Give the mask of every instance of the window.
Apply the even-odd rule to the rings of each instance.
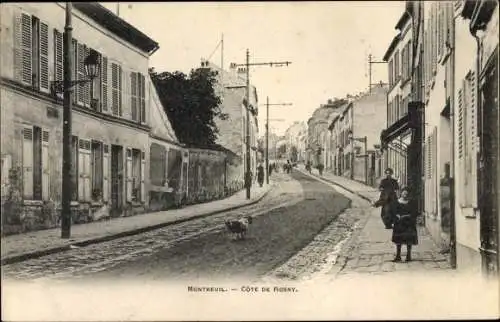
[[[103,196],[104,191],[103,188],[103,143],[96,141],[92,141],[91,145],[92,173],[91,179],[92,183],[92,200],[97,201],[104,197]]]
[[[145,91],[145,79],[144,75],[136,72],[131,72],[131,100],[132,120],[145,123],[146,121]]]
[[[47,93],[49,92],[49,80],[48,76],[49,72],[48,53],[48,23],[39,20],[37,17],[21,12],[15,13],[14,38],[14,75],[15,79],[26,85],[30,86],[34,89]]]
[[[396,83],[399,81],[400,77],[400,62],[399,64],[400,59],[400,55],[399,51],[396,51],[394,57],[394,82]]]
[[[92,171],[92,164],[91,159],[92,155],[91,148],[91,141],[89,140],[79,139],[78,160],[78,200],[83,201],[91,201],[92,197],[91,185]]]
[[[63,39],[63,34],[56,29],[54,29],[54,38],[53,36],[54,42],[54,79],[57,81],[63,81],[63,51],[63,44],[64,46]]]
[[[460,171],[460,186],[463,187],[461,197],[461,207],[477,207],[477,161],[478,143],[477,120],[477,113],[476,81],[475,72],[470,71],[463,82],[462,86],[459,90],[458,105],[458,164]]]
[[[23,156],[22,160],[23,166],[23,194],[25,199],[32,200],[48,200],[49,196],[49,178],[50,180],[48,142],[49,144],[49,132],[41,129],[40,127],[35,126],[31,127],[25,127],[23,130]]]
[[[392,58],[389,62],[389,67],[388,65],[389,71],[389,83],[390,87],[392,87],[394,83],[394,77],[393,64],[393,60]]]
[[[152,185],[159,186],[164,186],[166,180],[167,156],[167,152],[166,148],[156,143],[152,143],[150,147],[150,181]]]
[[[127,166],[126,170],[127,174],[127,200],[130,202],[134,201],[135,202],[144,201],[144,181],[145,159],[144,153],[137,149],[132,149],[128,148],[127,151]]]
[[[108,110],[108,78],[108,58],[104,56],[101,55],[101,87],[101,98],[102,96],[101,105],[101,110],[105,112],[109,111]]]
[[[102,59],[103,61],[101,53],[96,51],[98,59],[99,65],[101,68],[96,78],[97,79],[92,80],[91,85],[90,83],[91,88],[90,99],[90,107],[94,110],[98,112],[101,112],[103,108],[102,105],[102,97],[103,95],[102,90],[103,86],[102,84],[103,80]],[[93,50],[91,48],[89,52]]]
[[[112,92],[111,103],[113,115],[118,116],[122,116],[122,70],[121,66],[116,63],[111,63],[111,90]]]

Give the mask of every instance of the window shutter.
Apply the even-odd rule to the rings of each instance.
[[[138,110],[137,87],[137,73],[131,71],[130,75],[131,93],[130,91],[131,101],[131,108],[132,120],[136,121],[139,120],[138,115]]]
[[[73,79],[78,79],[79,75],[79,58],[78,47],[78,43],[76,39],[72,39],[73,58],[72,75]],[[79,86],[74,86],[73,89],[73,103],[78,104],[79,98],[79,94],[80,90]],[[64,39],[63,41],[63,47],[64,45]]]
[[[29,200],[33,198],[33,147],[33,127],[27,127],[23,129],[23,158],[22,162],[23,166],[23,193],[25,198]]]
[[[145,157],[145,152],[141,152],[141,162],[140,183],[141,181],[140,188],[141,201],[142,203],[146,202],[145,182],[145,168],[146,164]]]
[[[79,162],[78,166],[79,176],[78,185],[79,199],[82,201],[90,201],[91,197],[91,185],[90,181],[91,175],[91,169],[90,165],[91,155],[90,141],[79,139],[79,152],[78,156]]]
[[[128,148],[127,147],[126,154],[127,152],[126,159],[126,196],[128,202],[132,201],[133,178],[132,175],[132,149]]]
[[[108,67],[108,58],[104,56],[102,56],[101,72],[101,76],[102,96],[101,94],[102,111],[107,112],[108,110],[108,94],[108,72],[109,74]]]
[[[40,91],[47,93],[49,92],[49,61],[48,57],[49,53],[49,45],[48,24],[44,22],[40,21],[39,30],[39,52],[40,56],[39,63],[39,77]]]
[[[83,84],[84,92],[83,102],[85,107],[90,107],[90,86],[94,84],[92,83],[96,81],[94,79],[93,82],[86,82]],[[84,69],[83,72],[83,79],[87,79],[87,75],[85,73],[85,66],[83,63],[90,53],[90,48],[86,46],[84,46],[83,53],[83,59],[82,64]]]
[[[109,188],[110,190],[109,181],[109,166],[110,168],[109,159],[109,145],[105,144],[103,146],[103,199],[104,201],[108,201],[108,197],[110,193]]]
[[[42,200],[49,200],[50,192],[50,171],[49,148],[49,131],[43,131],[42,134],[42,161],[41,159],[42,165]]]
[[[118,106],[119,116],[122,116],[123,114],[122,99],[123,77],[122,68],[119,64],[118,67]]]
[[[54,76],[55,80],[60,81],[64,80],[63,79],[63,35],[56,29],[54,29]]]
[[[112,85],[111,83],[112,91],[112,101],[111,99],[112,109],[113,115],[117,116],[119,115],[118,102],[118,67],[116,63],[111,63],[111,73]]]
[[[467,78],[466,95],[465,106],[467,119],[466,120],[467,137],[468,139],[465,147],[468,153],[465,160],[466,164],[466,176],[468,193],[467,194],[467,205],[473,207],[477,207],[477,161],[478,148],[477,113],[476,81],[475,72],[471,71]]]
[[[77,79],[82,81],[85,77],[84,58],[85,60],[85,47],[83,44],[79,43],[77,45],[77,58],[78,56],[77,65]],[[85,84],[79,84],[78,87],[78,94],[77,103],[81,105],[84,105],[86,92]]]
[[[13,59],[14,79],[19,82],[23,82],[23,61],[22,57],[23,51],[22,45],[23,41],[22,22],[22,14],[19,10],[14,13],[13,32]]]
[[[21,48],[20,53],[21,72],[20,73],[21,78],[21,82],[26,85],[32,85],[32,37],[31,16],[25,13],[21,13],[20,23],[20,32],[21,36],[20,41]]]
[[[146,89],[145,76],[141,74],[139,74],[139,75],[141,82],[140,81],[141,87],[140,103],[141,113],[141,122],[143,123],[147,123],[146,116],[146,99],[145,101],[146,95]]]

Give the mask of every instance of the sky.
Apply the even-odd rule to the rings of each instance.
[[[215,50],[223,35],[224,41],[223,64],[225,69],[229,69],[229,63],[245,64],[246,49],[250,50],[250,63],[289,61],[293,62],[287,67],[254,66],[250,71],[251,84],[257,87],[259,102],[259,133],[264,134],[266,96],[271,104],[289,103],[293,106],[270,106],[270,129],[280,135],[295,121],[307,121],[315,109],[331,99],[368,90],[368,54],[372,54],[374,61],[380,61],[396,33],[395,26],[404,11],[404,2],[367,1],[355,2],[349,1],[309,2],[147,2],[120,3],[119,16],[159,43],[160,49],[150,58],[150,65],[160,72],[177,70],[187,73],[192,69],[200,66],[201,59],[212,55],[210,60],[217,65],[221,65],[221,49]],[[387,81],[387,64],[372,64],[372,82]],[[117,3],[101,3],[116,14]]]

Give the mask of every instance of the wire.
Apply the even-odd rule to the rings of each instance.
[[[210,55],[208,59],[206,60],[208,61],[210,60],[221,44],[221,42],[220,40],[216,47]]]

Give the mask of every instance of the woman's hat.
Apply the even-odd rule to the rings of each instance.
[[[387,168],[384,172],[386,175],[388,173],[392,175],[393,173],[393,169],[391,168]]]

